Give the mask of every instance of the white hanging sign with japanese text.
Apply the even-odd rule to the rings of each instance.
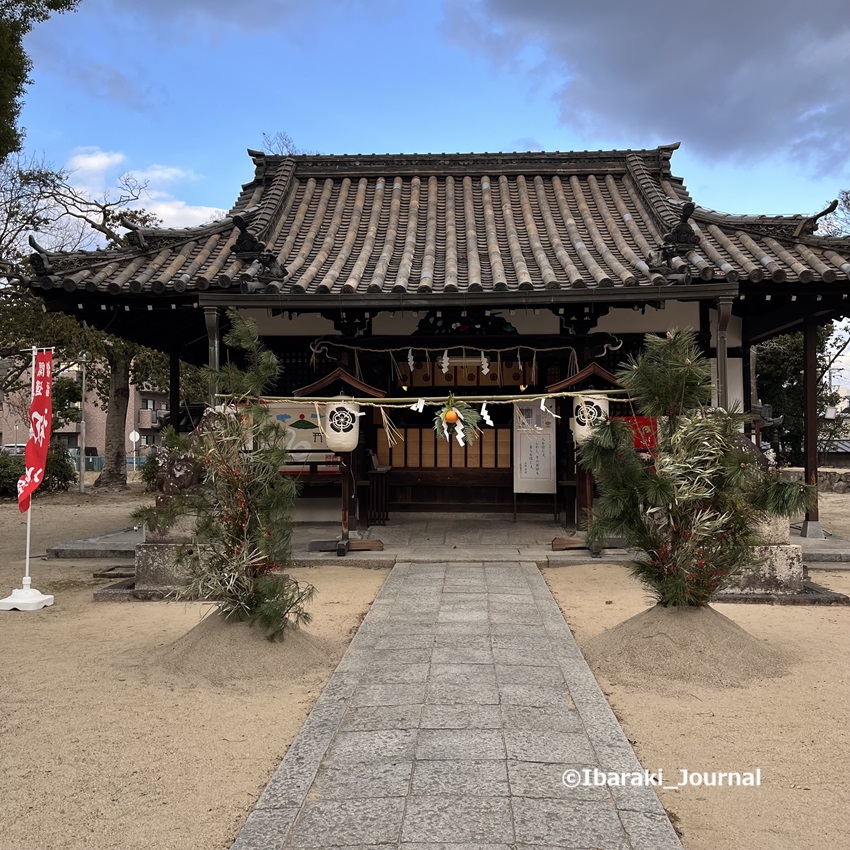
[[[544,407],[536,402],[514,404],[513,446],[514,450],[513,479],[515,493],[556,493],[556,443],[555,438],[556,418]]]

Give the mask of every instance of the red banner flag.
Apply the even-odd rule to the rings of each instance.
[[[634,440],[633,444],[635,449],[641,452],[651,452],[655,448],[657,441],[657,420],[653,417],[635,416],[615,417],[611,418],[621,419],[629,422],[632,428],[634,436]]]
[[[34,363],[33,392],[30,410],[30,437],[25,449],[25,473],[20,478],[17,486],[20,513],[29,510],[31,495],[43,481],[51,430],[52,416],[52,351],[37,352]]]

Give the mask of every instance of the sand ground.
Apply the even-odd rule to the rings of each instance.
[[[228,847],[306,717],[385,578],[386,571],[335,567],[291,570],[293,577],[311,582],[319,590],[311,607],[314,623],[273,646],[257,632],[215,620],[201,620],[211,608],[199,603],[93,603],[92,590],[108,582],[91,577],[105,562],[33,558],[33,586],[56,597],[55,606],[38,612],[0,612],[0,850],[40,850],[90,848],[97,850],[205,850]],[[52,494],[33,501],[33,554],[42,553],[50,543],[125,528],[141,493]],[[4,597],[23,575],[25,525],[14,504],[0,504],[0,588]]]
[[[131,510],[146,498],[136,489],[127,493],[91,492],[42,496],[33,502],[33,585],[56,596],[56,605],[37,613],[0,612],[0,850],[52,850],[58,848],[189,850],[227,848],[307,715],[387,573],[334,566],[291,572],[318,587],[312,625],[271,646],[257,633],[204,618],[210,606],[178,603],[93,603],[92,590],[108,582],[90,576],[104,561],[41,560],[47,544],[126,528]],[[697,771],[763,769],[761,788],[710,788],[661,793],[683,833],[686,850],[779,850],[840,845],[846,836],[842,817],[850,801],[840,779],[846,776],[848,681],[846,650],[850,636],[850,609],[725,605],[717,608],[789,658],[789,674],[739,688],[713,689],[654,681],[625,685],[600,679],[644,766],[677,777],[679,767]],[[649,603],[622,566],[594,563],[545,572],[579,642],[639,612]],[[6,595],[23,575],[25,524],[13,503],[0,505],[0,595]],[[820,504],[824,527],[850,537],[850,497],[829,495]],[[816,573],[817,581],[850,594],[850,573]]]
[[[594,671],[645,768],[664,771],[665,784],[679,784],[682,769],[699,772],[762,770],[761,787],[688,787],[658,793],[682,835],[685,850],[799,850],[810,847],[850,847],[845,822],[850,803],[847,781],[847,754],[850,749],[850,730],[847,722],[850,703],[850,607],[837,607],[719,604],[715,608],[782,656],[787,666],[787,674],[748,682],[744,687],[711,687],[649,674],[642,680],[614,681],[598,668]],[[543,571],[546,578],[580,646],[590,638],[636,614],[652,604],[625,566],[597,562]],[[826,493],[820,498],[821,522],[826,529],[850,538],[850,497]],[[850,596],[850,572],[811,571],[812,580]]]

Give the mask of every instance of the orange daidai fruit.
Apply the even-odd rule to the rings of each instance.
[[[458,415],[456,411],[451,409],[446,411],[444,419],[448,423],[452,424],[458,422]]]

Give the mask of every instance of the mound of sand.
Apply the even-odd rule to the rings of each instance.
[[[266,639],[264,631],[258,627],[253,628],[244,623],[225,620],[212,609],[199,623],[181,637],[149,658],[150,668],[175,677],[186,683],[198,678],[214,685],[231,687],[241,682],[278,681],[290,680],[324,670],[336,653],[332,643],[297,627],[286,629],[284,640],[272,643]]]
[[[646,687],[646,681],[688,683],[717,687],[740,687],[754,680],[785,675],[790,659],[755,638],[731,620],[710,607],[678,609],[657,605],[582,643],[582,649],[591,666],[609,681],[639,687]]]

